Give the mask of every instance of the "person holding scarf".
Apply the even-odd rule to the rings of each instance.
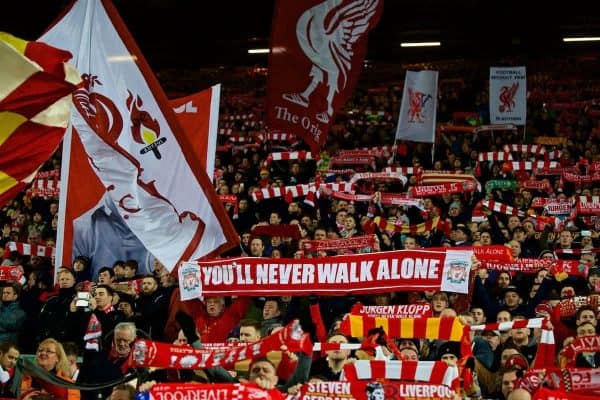
[[[51,338],[41,341],[36,352],[34,363],[49,373],[68,382],[73,382],[69,377],[69,371],[68,360],[61,343]],[[30,400],[41,397],[54,398],[66,400],[80,400],[80,392],[77,390],[64,388],[57,386],[39,378],[26,375],[22,377],[21,386],[21,400]]]
[[[83,398],[90,399],[107,398],[111,392],[111,386],[107,383],[110,383],[123,377],[129,372],[129,365],[128,361],[131,350],[131,346],[137,337],[137,332],[135,324],[130,322],[120,322],[114,328],[112,332],[112,341],[104,346],[103,342],[99,341],[99,349],[94,349],[89,346],[86,349],[77,382],[85,384],[107,384],[105,388],[98,391],[85,391]]]
[[[111,286],[105,285],[100,285],[93,291],[93,295],[89,299],[89,303],[87,307],[83,306],[78,307],[77,298],[73,299],[70,305],[70,317],[68,321],[70,326],[70,331],[75,333],[79,341],[82,337],[86,342],[86,348],[90,348],[90,341],[100,338],[102,334],[105,334],[112,331],[118,323],[123,322],[127,319],[120,310],[115,309],[113,302],[115,294]]]

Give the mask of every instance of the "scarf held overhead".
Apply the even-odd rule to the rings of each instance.
[[[218,349],[198,349],[187,346],[180,346],[143,339],[135,341],[129,362],[133,367],[150,367],[180,369],[198,369],[218,367],[231,367],[237,362],[249,359],[254,360],[265,356],[269,351],[277,351],[285,344],[291,352],[302,351],[308,354],[312,354],[312,344],[308,338],[303,332],[297,320],[290,323],[283,329],[257,342],[248,345],[231,347],[225,351]]]

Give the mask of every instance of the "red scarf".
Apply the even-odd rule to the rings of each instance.
[[[571,343],[563,348],[561,355],[566,358],[569,366],[574,366],[575,360],[578,354],[584,352],[600,352],[600,334],[595,336],[588,336],[577,338]]]
[[[278,225],[259,225],[255,226],[251,233],[254,236],[286,237],[290,237],[297,240],[301,239],[301,230],[300,225],[294,224],[295,225],[280,224]]]
[[[219,384],[213,383],[209,384],[187,383],[160,383],[150,388],[150,393],[153,399],[159,400],[178,399],[204,399],[227,400],[248,400],[252,399],[271,400],[282,400],[286,398],[281,392],[276,389],[265,390],[260,388],[255,383],[239,384]]]
[[[181,369],[200,369],[216,367],[231,367],[237,362],[249,359],[255,360],[264,357],[268,352],[280,350],[281,346],[286,345],[291,352],[302,351],[308,354],[312,354],[312,344],[307,335],[303,334],[296,320],[281,330],[255,343],[232,347],[225,351],[218,349],[197,349],[185,346],[180,346],[148,340],[137,340],[134,345],[129,362],[136,367],[151,367]]]
[[[313,252],[330,250],[345,249],[352,249],[368,247],[373,248],[374,246],[374,236],[359,236],[340,239],[318,240],[307,241],[303,243],[304,250]]]

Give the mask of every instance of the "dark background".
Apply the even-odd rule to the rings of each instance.
[[[496,63],[506,57],[534,58],[555,57],[583,57],[594,60],[600,53],[600,42],[568,45],[560,41],[563,36],[600,35],[600,4],[592,0],[552,1],[506,0],[502,1],[480,0],[385,0],[383,14],[379,24],[370,34],[367,58],[371,63],[400,64],[465,59]],[[248,55],[248,48],[267,47],[275,0],[232,1],[228,0],[204,1],[196,0],[115,0],[114,3],[151,66],[166,86],[180,75],[195,76],[199,70],[212,73],[215,81],[221,79],[223,74],[235,67],[263,67],[267,65],[268,55]],[[28,39],[36,39],[70,2],[65,0],[4,0],[0,17],[0,29]],[[442,46],[438,48],[405,49],[400,47],[401,41],[430,41],[442,41]]]

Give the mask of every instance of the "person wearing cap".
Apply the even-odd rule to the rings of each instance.
[[[461,205],[458,201],[454,201],[449,206],[447,218],[451,220],[452,224],[452,226],[457,226],[457,225],[466,223],[466,218],[464,214],[465,213],[461,213]]]
[[[419,339],[411,339],[401,338],[396,342],[398,342],[397,347],[401,354],[405,354],[402,352],[405,350],[409,350],[415,353],[416,355],[417,361],[420,357],[419,349],[420,347]]]
[[[492,359],[490,364],[488,365],[482,362],[486,368],[490,371],[495,371],[498,369],[501,352],[501,335],[500,331],[496,330],[483,330],[480,336],[476,337],[483,341],[487,342],[488,346],[492,353]]]
[[[459,342],[447,341],[437,350],[437,360],[445,363],[451,366],[457,366],[458,361],[461,357],[460,344]],[[461,383],[461,395],[477,398],[481,397],[481,391],[477,377],[477,375],[473,370],[472,375],[472,383],[469,388],[464,388]],[[459,366],[459,375],[463,375],[461,373],[462,368],[463,367]]]
[[[262,188],[266,188],[270,186],[273,182],[269,175],[270,175],[269,171],[265,168],[262,168],[260,171],[259,176],[260,174],[260,180],[258,181],[258,185]]]
[[[438,361],[442,361],[451,366],[456,366],[458,361],[461,357],[460,346],[459,342],[446,341],[440,346],[437,351],[437,357],[436,357]]]

